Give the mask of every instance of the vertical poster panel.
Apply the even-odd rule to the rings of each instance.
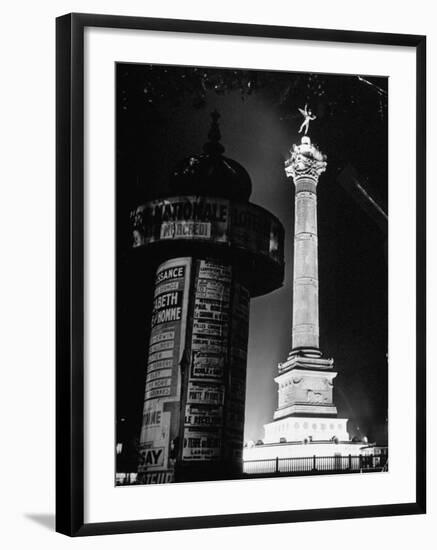
[[[230,346],[230,359],[225,418],[225,434],[226,446],[224,454],[225,461],[236,462],[242,461],[242,453],[244,433],[246,375],[248,336],[248,327],[250,296],[249,291],[238,282],[234,282],[232,289],[231,327]]]
[[[188,382],[184,424],[184,437],[182,457],[183,461],[210,461],[222,459],[222,452],[224,417],[225,379],[228,368],[229,344],[230,302],[232,279],[232,266],[211,260],[199,260],[196,266],[195,290],[191,348],[191,364]]]
[[[167,483],[174,480],[174,465],[178,450],[180,415],[181,384],[180,365],[185,349],[191,262],[191,258],[177,258],[165,262],[159,266],[156,273],[150,338],[149,342],[146,374],[145,395],[140,443],[140,460],[138,471],[142,483]]]

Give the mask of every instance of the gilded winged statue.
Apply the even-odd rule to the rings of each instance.
[[[298,108],[299,112],[301,113],[304,118],[304,120],[301,125],[298,133],[302,133],[303,130],[306,129],[305,130],[304,134],[307,135],[308,130],[310,121],[315,120],[317,117],[313,114],[311,110],[308,110],[308,105],[306,104],[304,109]]]

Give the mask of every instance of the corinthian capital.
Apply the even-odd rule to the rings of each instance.
[[[290,153],[290,158],[285,161],[285,170],[287,177],[293,177],[294,180],[302,176],[307,176],[311,177],[317,181],[320,174],[326,170],[327,165],[326,156],[315,147],[308,136],[302,137],[300,145],[294,145]]]

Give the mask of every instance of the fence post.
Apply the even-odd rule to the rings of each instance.
[[[349,470],[352,470],[352,458],[350,453],[348,456],[348,466]]]
[[[276,473],[279,473],[279,457],[276,457],[276,462],[275,469]]]
[[[313,455],[313,470],[314,470],[318,469],[316,467],[316,455]]]
[[[362,470],[363,468],[363,455],[360,454],[359,457],[359,469]]]

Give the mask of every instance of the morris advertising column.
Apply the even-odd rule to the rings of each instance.
[[[267,211],[248,202],[251,191],[250,178],[243,167],[231,159],[224,157],[217,122],[218,115],[214,114],[208,142],[203,154],[190,157],[177,168],[171,179],[173,194],[140,206],[132,213],[134,247],[152,259],[156,266],[153,307],[150,336],[145,367],[145,393],[140,445],[139,482],[144,483],[160,483],[237,477],[242,472],[242,460],[249,308],[250,297],[262,295],[279,287],[283,279],[283,228],[279,221]]]

